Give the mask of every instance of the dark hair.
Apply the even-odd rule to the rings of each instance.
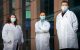
[[[67,3],[69,5],[68,1],[62,1],[61,5],[63,3]]]
[[[45,13],[46,16],[46,14],[45,11],[41,11],[40,14],[43,13]]]
[[[7,16],[7,20],[6,23],[11,23],[11,16],[14,15],[16,19],[16,22],[15,20],[14,24],[17,25],[17,18],[16,15],[12,14],[11,15],[10,14],[8,18]]]
[[[42,13],[46,13],[43,11],[39,12]]]

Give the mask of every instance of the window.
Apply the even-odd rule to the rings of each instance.
[[[3,0],[0,0],[0,50],[2,50],[3,46],[2,39],[2,35],[1,32],[2,34],[3,23],[4,19],[3,21]]]
[[[26,3],[26,18],[31,18],[30,7],[30,0],[27,0]]]
[[[53,32],[54,28],[54,22],[53,17],[54,19],[54,12],[53,14],[54,9],[52,8],[54,8],[53,4],[55,3],[53,1],[55,0],[40,0],[40,11],[45,11],[46,15],[46,19],[50,22],[51,27],[50,28],[50,32],[49,30],[50,34],[50,49],[53,50],[54,50],[54,39],[53,34],[54,36],[54,30]]]

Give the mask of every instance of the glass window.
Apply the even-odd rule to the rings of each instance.
[[[2,34],[1,33],[2,33],[3,23],[4,19],[3,21],[3,0],[0,0],[0,46],[0,50],[2,50],[3,46],[2,38]]]
[[[30,7],[30,2],[29,1],[30,0],[26,1],[26,19],[29,18],[30,19],[31,18]]]
[[[45,11],[47,17],[46,18],[47,20],[52,21],[53,21],[53,17],[54,15],[53,10],[54,12],[53,8],[54,6],[53,5],[53,1],[55,0],[41,0],[40,3],[40,11]]]
[[[46,15],[46,19],[49,21],[51,26],[50,27],[50,32],[49,30],[50,34],[50,49],[53,50],[54,50],[54,36],[53,38],[54,34],[54,30],[53,32],[54,28],[54,22],[53,17],[54,19],[54,12],[53,14],[54,8],[53,10],[54,6],[53,4],[55,3],[53,1],[55,0],[40,0],[40,11],[45,11]]]
[[[79,23],[80,19],[80,0],[76,0],[72,1],[74,0],[69,0],[69,2],[70,10],[74,12],[75,13],[78,20],[78,32],[77,30],[78,41],[79,43],[78,44],[80,49],[80,21]]]
[[[31,29],[30,30],[31,26],[31,15],[30,4],[30,0],[26,0],[26,12],[25,10],[26,14],[25,12],[26,16],[25,14],[26,21],[25,19],[26,25],[25,23],[26,27],[25,26],[26,30],[26,35],[25,33],[26,37],[26,42],[25,40],[26,43],[26,47],[27,45],[26,50],[30,50],[30,44],[31,46],[30,41],[31,41],[30,37]]]

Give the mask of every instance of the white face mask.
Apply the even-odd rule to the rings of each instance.
[[[16,18],[11,18],[11,21],[13,24],[16,20]]]
[[[45,20],[45,16],[40,16],[41,21],[42,20]]]
[[[67,9],[68,11],[68,6],[61,6],[62,11],[65,12]]]

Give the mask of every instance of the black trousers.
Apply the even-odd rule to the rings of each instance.
[[[60,49],[63,50],[80,50],[78,49],[71,48],[68,48],[64,49]]]

